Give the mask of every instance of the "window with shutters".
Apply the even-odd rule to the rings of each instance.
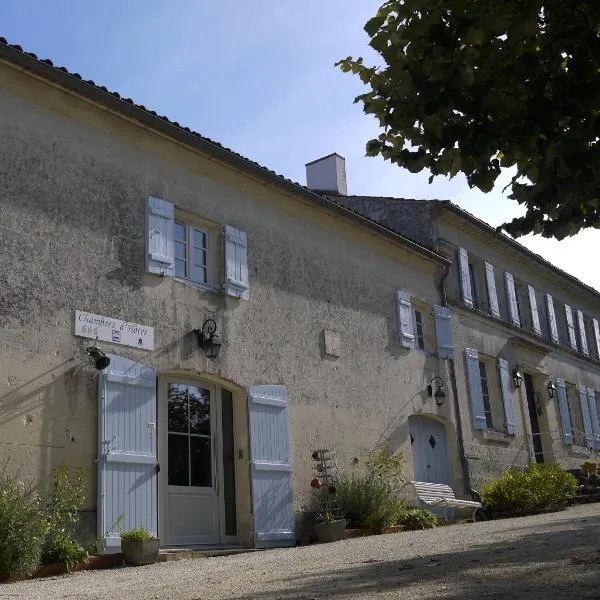
[[[478,309],[482,309],[481,305],[479,291],[480,290],[477,275],[476,267],[471,260],[468,265],[472,296],[473,304],[473,308]]]
[[[482,392],[486,423],[488,429],[493,429],[493,423],[490,392],[491,385],[488,379],[488,371],[486,367],[486,363],[483,361],[479,361],[479,371],[480,375]]]
[[[215,227],[200,220],[184,219],[176,216],[174,228],[175,277],[203,287],[215,288],[215,286],[214,249],[216,234]]]
[[[412,299],[414,322],[415,348],[427,353],[433,353],[436,351],[435,330],[431,307],[417,300]]]
[[[586,440],[584,423],[580,400],[579,396],[579,392],[576,386],[567,382],[565,386],[571,424],[573,440],[573,445],[586,447]]]
[[[517,303],[521,326],[525,331],[533,332],[533,325],[531,311],[528,285],[520,280],[515,278],[515,287]]]
[[[555,315],[557,324],[559,339],[559,345],[569,348],[570,347],[569,336],[569,332],[565,310],[565,304],[555,299],[554,302]]]

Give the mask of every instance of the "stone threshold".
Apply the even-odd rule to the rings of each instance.
[[[236,546],[218,546],[212,547],[208,546],[186,546],[184,547],[169,547],[161,548],[159,552],[158,562],[167,562],[180,560],[204,558],[234,555],[259,551],[259,549]]]

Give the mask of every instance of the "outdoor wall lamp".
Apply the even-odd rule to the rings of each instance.
[[[550,399],[554,398],[555,393],[556,389],[556,385],[550,380],[547,385],[547,387],[548,395]]]
[[[523,376],[518,369],[515,368],[513,372],[513,380],[515,388],[518,389],[520,388],[523,380]]]
[[[95,367],[98,370],[102,370],[109,366],[110,362],[110,358],[102,351],[96,346],[90,346],[85,350],[89,357],[94,361]]]
[[[207,358],[212,359],[218,358],[222,344],[215,335],[217,327],[216,322],[212,319],[206,319],[200,329],[193,329],[197,337],[199,348],[204,350]]]
[[[435,398],[436,405],[441,407],[445,401],[446,395],[443,389],[445,385],[443,378],[435,375],[427,387],[427,391],[429,396]],[[434,393],[433,389],[433,384],[436,388]]]

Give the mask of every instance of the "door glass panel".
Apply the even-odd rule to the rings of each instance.
[[[190,436],[191,448],[191,486],[200,487],[212,487],[212,473],[211,450],[211,437]]]
[[[188,433],[188,407],[187,386],[180,384],[168,384],[168,431],[173,432]]]
[[[201,387],[189,386],[189,392],[188,396],[189,400],[189,417],[190,433],[195,434],[210,435],[210,391]]]
[[[168,434],[168,484],[178,486],[189,486],[189,439],[187,435],[175,434]]]

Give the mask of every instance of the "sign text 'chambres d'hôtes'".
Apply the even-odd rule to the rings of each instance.
[[[147,350],[154,350],[154,331],[153,327],[142,325],[113,318],[76,310],[75,313],[75,335],[96,340],[139,348]]]

